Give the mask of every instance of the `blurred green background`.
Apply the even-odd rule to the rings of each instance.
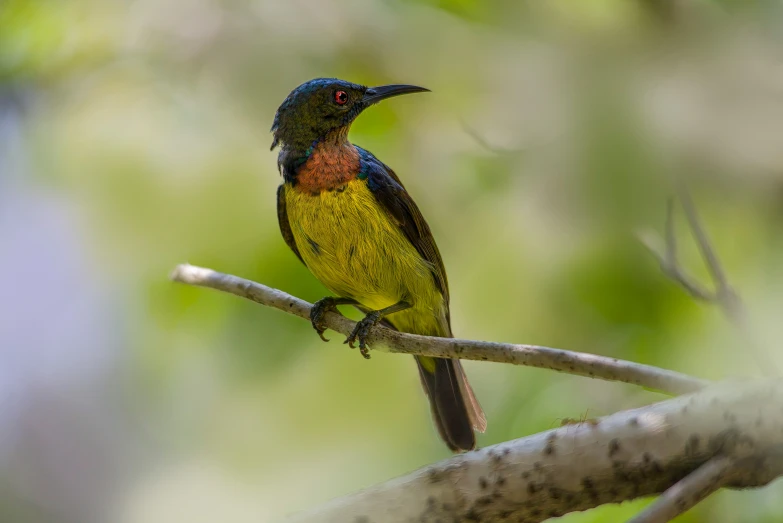
[[[275,109],[293,87],[313,77],[334,76],[365,84],[412,83],[429,87],[434,93],[396,99],[369,110],[353,127],[351,138],[393,166],[421,207],[438,241],[450,277],[453,328],[458,337],[539,344],[629,359],[713,379],[761,373],[745,341],[713,306],[697,303],[664,277],[636,237],[639,230],[662,230],[671,176],[687,176],[704,222],[764,346],[781,337],[783,292],[783,10],[777,1],[517,0],[137,0],[2,0],[0,12],[0,349],[0,521],[265,522],[445,458],[410,358],[376,352],[369,362],[339,343],[323,344],[305,322],[227,295],[173,284],[166,277],[176,264],[185,261],[257,280],[312,301],[327,294],[279,238],[274,204],[279,177],[269,131]],[[481,446],[548,430],[567,417],[600,416],[665,398],[637,388],[527,368],[468,362],[465,366],[490,422]],[[783,486],[776,484],[755,492],[720,492],[677,521],[686,522],[775,522],[783,520]],[[650,501],[638,501],[564,517],[567,523],[624,522]],[[692,274],[707,281],[697,252],[680,222],[683,263]]]

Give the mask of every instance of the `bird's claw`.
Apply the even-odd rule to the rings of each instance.
[[[323,321],[323,316],[328,312],[337,312],[335,300],[333,297],[326,297],[314,303],[310,312],[310,317],[311,323],[321,339],[326,343],[330,340],[323,335],[327,328]]]
[[[366,339],[369,334],[371,329],[380,321],[380,315],[378,311],[374,311],[369,313],[361,320],[356,324],[353,330],[344,343],[348,344],[350,348],[355,348],[354,344],[358,339],[360,354],[366,359],[370,359],[369,352],[367,346]]]

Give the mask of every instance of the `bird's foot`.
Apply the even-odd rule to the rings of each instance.
[[[351,348],[354,348],[354,344],[358,338],[360,354],[366,359],[371,359],[367,347],[366,339],[369,334],[371,329],[380,321],[381,317],[380,311],[374,311],[367,314],[363,319],[358,322],[351,333],[345,341]]]
[[[311,324],[318,334],[321,339],[325,342],[330,341],[323,335],[327,328],[327,327],[323,322],[323,316],[328,312],[339,312],[336,306],[338,305],[338,300],[333,297],[325,297],[313,304],[310,313]]]

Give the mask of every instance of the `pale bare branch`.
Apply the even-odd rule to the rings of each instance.
[[[707,381],[676,372],[655,367],[607,357],[540,346],[430,337],[397,332],[377,325],[372,331],[368,339],[370,346],[376,348],[385,347],[389,352],[496,362],[550,369],[561,372],[613,381],[620,381],[673,394],[678,394],[695,391],[707,385]],[[208,269],[185,264],[177,266],[170,278],[178,282],[220,290],[269,306],[308,320],[311,304],[281,291],[235,276],[221,273]],[[345,335],[351,332],[355,323],[339,314],[329,313],[323,318],[327,327]]]
[[[479,523],[507,521],[537,522],[610,503],[617,503],[667,491],[640,521],[658,522],[677,514],[672,508],[685,509],[730,480],[731,487],[744,488],[764,486],[782,473],[780,458],[783,441],[783,381],[762,381],[713,385],[697,393],[601,418],[597,422],[571,425],[463,454],[294,516],[290,523],[340,523],[351,522],[396,523],[402,521],[469,521]],[[726,466],[733,463],[729,477],[721,478]]]
[[[727,485],[731,477],[728,473],[736,461],[733,457],[725,456],[718,456],[709,460],[700,467],[669,488],[650,506],[627,523],[666,523],[683,513],[714,492]]]

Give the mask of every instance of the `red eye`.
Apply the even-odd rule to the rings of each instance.
[[[335,97],[335,102],[339,105],[344,105],[348,100],[348,94],[344,91],[340,90],[335,92],[334,99]]]

